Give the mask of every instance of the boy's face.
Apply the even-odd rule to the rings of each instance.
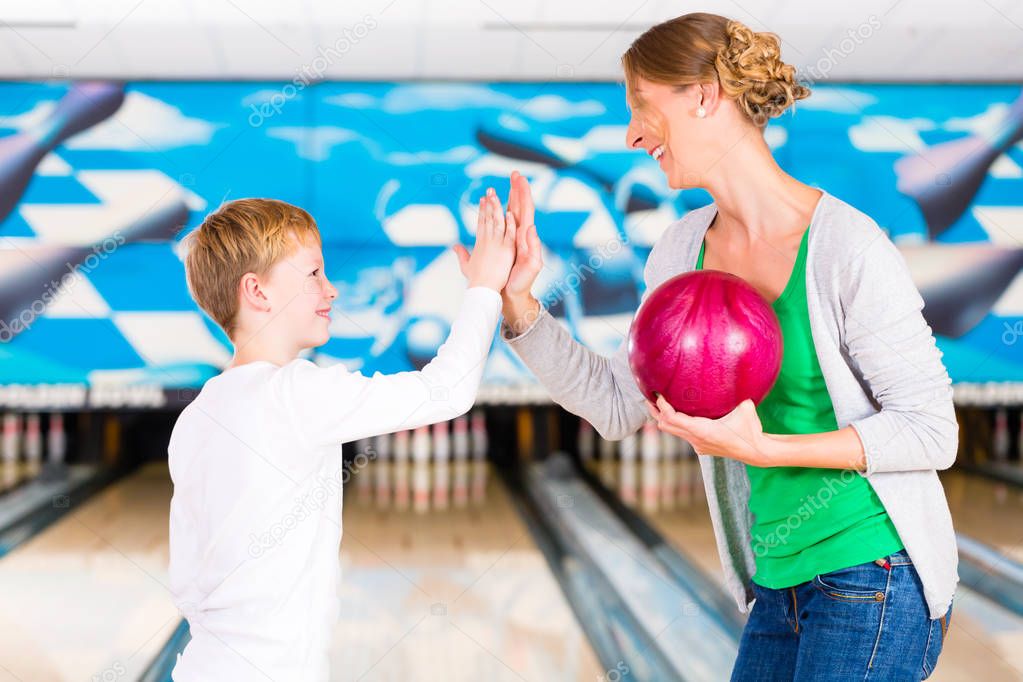
[[[314,243],[306,244],[299,242],[294,252],[278,262],[271,268],[265,289],[272,311],[276,313],[273,320],[274,333],[287,334],[301,349],[321,346],[329,340],[330,309],[338,293],[325,275],[321,248]]]

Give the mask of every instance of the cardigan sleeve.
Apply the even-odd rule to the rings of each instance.
[[[954,463],[958,447],[958,427],[953,404],[951,381],[931,329],[922,314],[924,302],[911,278],[909,269],[902,255],[883,231],[875,224],[866,245],[860,247],[842,271],[840,289],[844,328],[844,348],[852,366],[869,390],[880,411],[851,423],[863,444],[867,465],[864,476],[879,472],[947,469]]]
[[[620,440],[637,431],[649,417],[644,397],[635,380],[628,361],[627,339],[623,341],[612,357],[599,355],[572,338],[569,332],[541,305],[540,314],[527,329],[517,335],[506,323],[502,323],[502,337],[549,392],[553,400],[567,410],[587,420],[604,439]],[[644,270],[645,291],[642,300],[666,278],[677,273],[679,262],[667,262],[671,257],[671,247],[663,237],[654,247],[648,257]]]

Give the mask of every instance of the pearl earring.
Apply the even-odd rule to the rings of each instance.
[[[702,106],[699,106],[696,113],[697,113],[697,117],[701,118],[705,118],[706,112],[705,108],[701,105]]]

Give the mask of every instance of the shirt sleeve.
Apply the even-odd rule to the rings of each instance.
[[[851,365],[861,378],[881,411],[850,423],[863,443],[867,466],[864,476],[879,472],[946,469],[954,463],[958,447],[958,425],[955,415],[950,378],[941,360],[942,354],[922,313],[924,302],[911,278],[909,269],[902,255],[883,231],[875,225],[876,233],[843,270],[840,293],[844,322],[844,346]]]
[[[438,350],[436,357],[421,370],[387,374],[376,373],[369,377],[350,371],[340,364],[324,369],[307,360],[295,360],[275,373],[271,384],[275,397],[296,425],[301,436],[314,446],[334,444],[449,420],[469,410],[474,402],[501,309],[501,297],[496,291],[482,286],[467,289],[460,313],[453,323],[448,337]]]

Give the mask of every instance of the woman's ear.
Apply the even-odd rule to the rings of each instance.
[[[696,106],[702,105],[708,114],[713,114],[720,103],[720,85],[717,81],[710,83],[702,83],[698,85],[697,98]]]

